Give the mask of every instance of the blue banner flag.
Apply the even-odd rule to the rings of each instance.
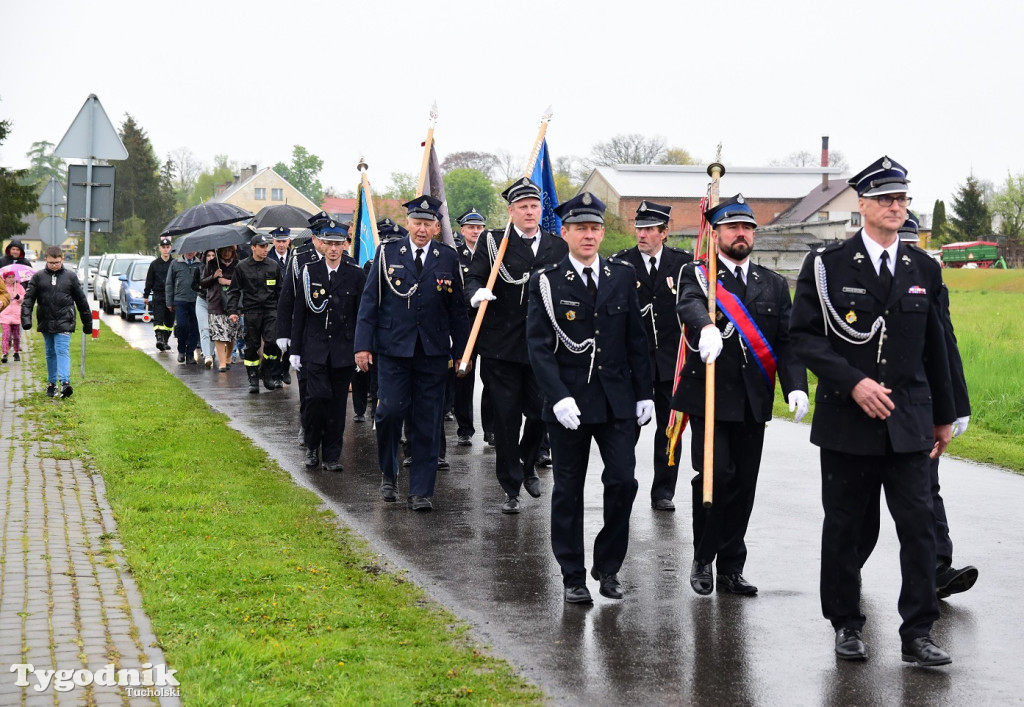
[[[374,258],[377,244],[374,232],[374,224],[369,212],[368,200],[370,196],[365,192],[361,183],[357,189],[355,215],[355,221],[352,228],[353,234],[353,257],[360,266]]]
[[[534,168],[530,179],[541,188],[542,196],[542,216],[540,222],[541,230],[560,236],[562,225],[561,219],[556,215],[555,210],[560,203],[556,192],[551,162],[545,138],[542,142]]]

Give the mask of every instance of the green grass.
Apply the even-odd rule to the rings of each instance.
[[[942,273],[950,290],[951,314],[965,371],[972,408],[972,416],[967,433],[953,440],[947,450],[950,455],[1001,466],[1024,473],[1024,379],[1024,288],[1024,270],[948,270]],[[777,389],[774,415],[791,419],[787,404],[782,399],[781,390]],[[809,374],[812,402],[814,398],[814,376]],[[813,414],[813,408],[805,420],[809,422]]]
[[[75,397],[58,403],[46,399],[41,389],[26,398],[35,438],[61,439],[64,454],[86,458],[103,476],[127,559],[170,665],[177,670],[185,705],[386,704],[540,704],[544,695],[474,643],[467,627],[398,573],[384,569],[357,535],[339,526],[315,495],[294,485],[288,474],[158,364],[109,333],[88,347],[88,381],[75,381]],[[42,380],[43,356],[32,357]]]

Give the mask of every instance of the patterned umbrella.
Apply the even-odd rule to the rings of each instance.
[[[282,227],[291,229],[308,227],[311,214],[304,210],[291,205],[275,205],[262,208],[257,214],[251,224],[256,229],[271,229]]]
[[[181,213],[169,222],[160,235],[165,236],[173,236],[192,232],[206,226],[228,224],[252,217],[254,215],[246,210],[228,203],[218,202],[207,202],[193,207]]]
[[[5,277],[8,273],[13,273],[19,282],[25,282],[30,279],[36,271],[34,268],[22,264],[16,263],[0,268],[0,278]]]

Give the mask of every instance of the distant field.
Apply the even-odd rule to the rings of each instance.
[[[958,269],[948,268],[943,270],[943,278],[950,290],[999,292],[1004,293],[1024,293],[1024,270],[980,269]]]

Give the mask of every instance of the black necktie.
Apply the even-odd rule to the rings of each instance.
[[[330,271],[329,274],[329,284],[332,285],[335,277],[336,271]]]
[[[888,251],[884,251],[881,255],[881,261],[879,271],[879,280],[883,291],[887,296],[891,290],[892,282],[892,273],[888,265],[889,255]]]
[[[734,272],[735,277],[739,286],[740,292],[743,297],[745,297],[746,291],[746,284],[743,277],[743,270],[741,266],[736,266]]]
[[[593,276],[593,271],[591,267],[584,267],[582,271],[586,279],[586,285],[592,299],[596,301],[597,291],[597,286]]]
[[[532,250],[533,244],[536,237],[529,237],[521,236],[521,239],[526,246]]]
[[[649,272],[652,283],[656,281],[657,275],[657,271],[656,258],[651,257],[649,263],[650,267]]]
[[[415,263],[416,270],[418,275],[422,273],[423,269],[423,264],[422,257],[423,251],[421,248],[416,250]]]

